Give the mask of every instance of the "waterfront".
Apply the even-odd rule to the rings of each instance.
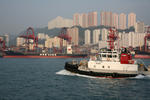
[[[9,59],[1,58],[0,59],[0,100],[84,100],[82,99],[91,100],[148,100],[150,99],[149,92],[150,94],[150,89],[149,85],[150,81],[150,76],[139,76],[134,78],[116,79],[97,78],[84,76],[76,74],[72,74],[64,70],[64,66],[66,61],[69,61],[73,59],[23,59],[25,58],[19,59],[15,59],[7,58]],[[145,59],[144,61],[147,65],[149,64],[150,66],[150,59]]]

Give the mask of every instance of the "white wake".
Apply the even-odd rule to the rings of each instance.
[[[61,75],[65,75],[74,76],[75,74],[76,73],[72,73],[64,69],[65,70],[61,70],[57,72],[56,73],[56,74]]]
[[[135,77],[133,78],[138,79],[150,79],[150,75],[140,75],[142,74],[138,75]]]
[[[65,70],[61,70],[57,72],[56,73],[56,74],[61,75],[76,76],[89,78],[98,78],[96,77],[95,77],[84,75],[79,74],[70,72],[64,69]]]

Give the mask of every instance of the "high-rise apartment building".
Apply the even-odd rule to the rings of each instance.
[[[10,35],[6,34],[4,36],[5,45],[8,47],[9,47],[9,36]]]
[[[102,11],[100,14],[101,20],[100,21],[100,25],[108,26],[113,27],[115,27],[117,29],[126,29],[127,24],[126,21],[127,17],[126,19],[126,14],[122,13],[119,15],[116,13]],[[129,13],[128,16],[128,28],[135,25],[136,21],[136,14],[134,13]]]
[[[119,37],[120,38],[119,41],[120,39],[119,47],[124,47],[128,48],[129,46],[129,42],[132,42],[130,41],[129,40],[129,34],[127,33],[118,33],[120,34]]]
[[[76,26],[81,26],[82,22],[82,19],[81,14],[77,13],[76,12],[73,16],[73,25]]]
[[[126,29],[126,14],[122,13],[119,15],[119,29]]]
[[[45,43],[45,47],[50,48],[54,47],[58,47],[59,49],[60,45],[60,38],[55,36],[56,37],[52,38],[46,39]]]
[[[68,28],[67,31],[68,35],[71,37],[71,43],[74,45],[78,45],[79,41],[79,29],[76,27],[72,27],[74,28]]]
[[[23,46],[25,42],[25,39],[20,37],[17,37],[16,41],[16,45],[19,46]]]
[[[140,33],[131,32],[127,33],[119,33],[119,39],[120,37],[119,41],[120,39],[119,46],[122,47],[127,47],[128,48],[130,46],[135,47],[133,48],[138,47],[142,47],[144,44],[144,38],[146,34],[147,33]]]
[[[76,12],[73,16],[73,25],[75,26],[88,27],[93,26],[97,26],[97,12],[91,12],[87,14],[85,13],[80,13],[82,14],[77,13]]]
[[[81,15],[82,19],[82,23],[81,26],[85,28],[86,27],[88,27],[88,15],[86,13],[82,13]]]
[[[85,29],[85,44],[90,44],[91,42],[91,38],[90,34],[91,36],[91,31],[87,29],[86,31]]]
[[[100,39],[99,44],[99,48],[101,49],[102,48],[106,48],[108,45],[107,39],[108,35],[108,30],[104,28],[101,30],[100,37],[99,41]]]
[[[96,29],[94,30],[93,31],[93,44],[97,44],[99,41],[100,33],[100,29]]]
[[[52,38],[48,37],[50,38],[46,38],[45,45],[46,48],[51,48],[55,47],[60,48],[60,43],[61,39],[58,37],[56,36]],[[62,44],[63,46],[67,46],[67,41],[63,39],[62,42],[63,40]]]
[[[136,21],[136,14],[134,13],[129,13],[128,16],[128,28],[130,28],[130,27],[135,25]]]
[[[78,45],[79,41],[79,29],[77,27],[73,27],[75,28],[72,28],[73,33],[72,34],[72,42],[74,45]]]
[[[134,26],[135,28],[135,32],[139,33],[143,33],[144,31],[144,22],[136,22]]]
[[[84,13],[80,14],[79,13],[75,13],[73,16],[73,25],[75,26],[88,27],[88,15]]]
[[[106,41],[107,41],[108,31],[108,30],[104,28],[104,29],[101,30],[101,37],[100,35],[101,39],[99,40]]]
[[[88,15],[88,27],[93,26],[97,26],[97,12],[89,12]]]
[[[117,13],[113,13],[112,20],[112,24],[114,25],[111,25],[117,29],[119,28],[119,17]]]
[[[105,19],[106,17],[104,16],[106,16],[105,12],[101,12],[100,15],[100,20],[101,18],[100,23],[100,25],[104,25],[105,27],[106,23]]]
[[[100,25],[109,26],[113,26],[113,19],[112,12],[101,12],[100,16],[101,18],[101,20]]]

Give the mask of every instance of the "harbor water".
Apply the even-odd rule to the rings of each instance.
[[[0,58],[0,100],[150,100],[150,76],[145,76],[139,75],[136,77],[130,78],[114,79],[104,78],[90,77],[88,76],[71,73],[63,69],[66,61],[70,61],[73,59],[29,59],[21,58],[23,59],[17,58]],[[146,65],[150,65],[150,59],[144,59],[141,61],[145,62]],[[81,59],[76,59],[79,60]]]

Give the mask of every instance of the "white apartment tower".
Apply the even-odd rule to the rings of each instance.
[[[104,28],[104,29],[101,30],[101,39],[99,40],[106,41],[107,41],[108,31],[108,30]]]
[[[84,13],[80,14],[79,13],[75,13],[73,16],[73,25],[75,26],[88,27],[88,15]]]
[[[130,27],[135,25],[136,21],[136,14],[134,13],[129,13],[128,16],[128,28],[130,28]]]
[[[119,28],[118,23],[119,25],[119,20],[118,22],[119,18],[119,17],[117,13],[113,13],[113,16],[112,21],[113,25],[111,25],[117,29]]]
[[[135,25],[135,32],[138,33],[143,33],[144,31],[144,22],[136,22]]]
[[[82,18],[80,14],[79,13],[75,13],[73,16],[73,25],[76,26],[81,26],[82,24]]]
[[[91,43],[90,39],[92,39],[90,37],[91,31],[87,29],[86,31],[85,29],[85,44],[90,44]]]
[[[126,14],[122,13],[119,15],[119,29],[126,29]]]
[[[16,41],[16,45],[19,46],[23,46],[25,42],[25,39],[20,37],[17,37]]]
[[[139,33],[131,32],[127,33],[123,32],[125,33],[119,33],[119,38],[120,42],[119,43],[120,47],[127,47],[128,48],[130,46],[135,47],[133,48],[138,47],[142,47],[144,44],[144,38],[146,33]]]
[[[109,26],[113,26],[113,16],[112,12],[106,12],[102,11],[100,15],[101,19],[101,24],[99,25]]]
[[[88,27],[88,15],[86,13],[82,13],[81,15],[82,19],[82,25],[81,26],[85,28],[86,27]]]
[[[79,41],[79,29],[76,27],[72,27],[74,28],[68,28],[67,31],[68,35],[71,37],[71,43],[74,45],[78,45]]]
[[[89,12],[88,15],[88,27],[93,26],[97,26],[97,12]]]
[[[94,30],[93,31],[93,44],[97,44],[99,41],[100,33],[100,29],[96,29]]]

